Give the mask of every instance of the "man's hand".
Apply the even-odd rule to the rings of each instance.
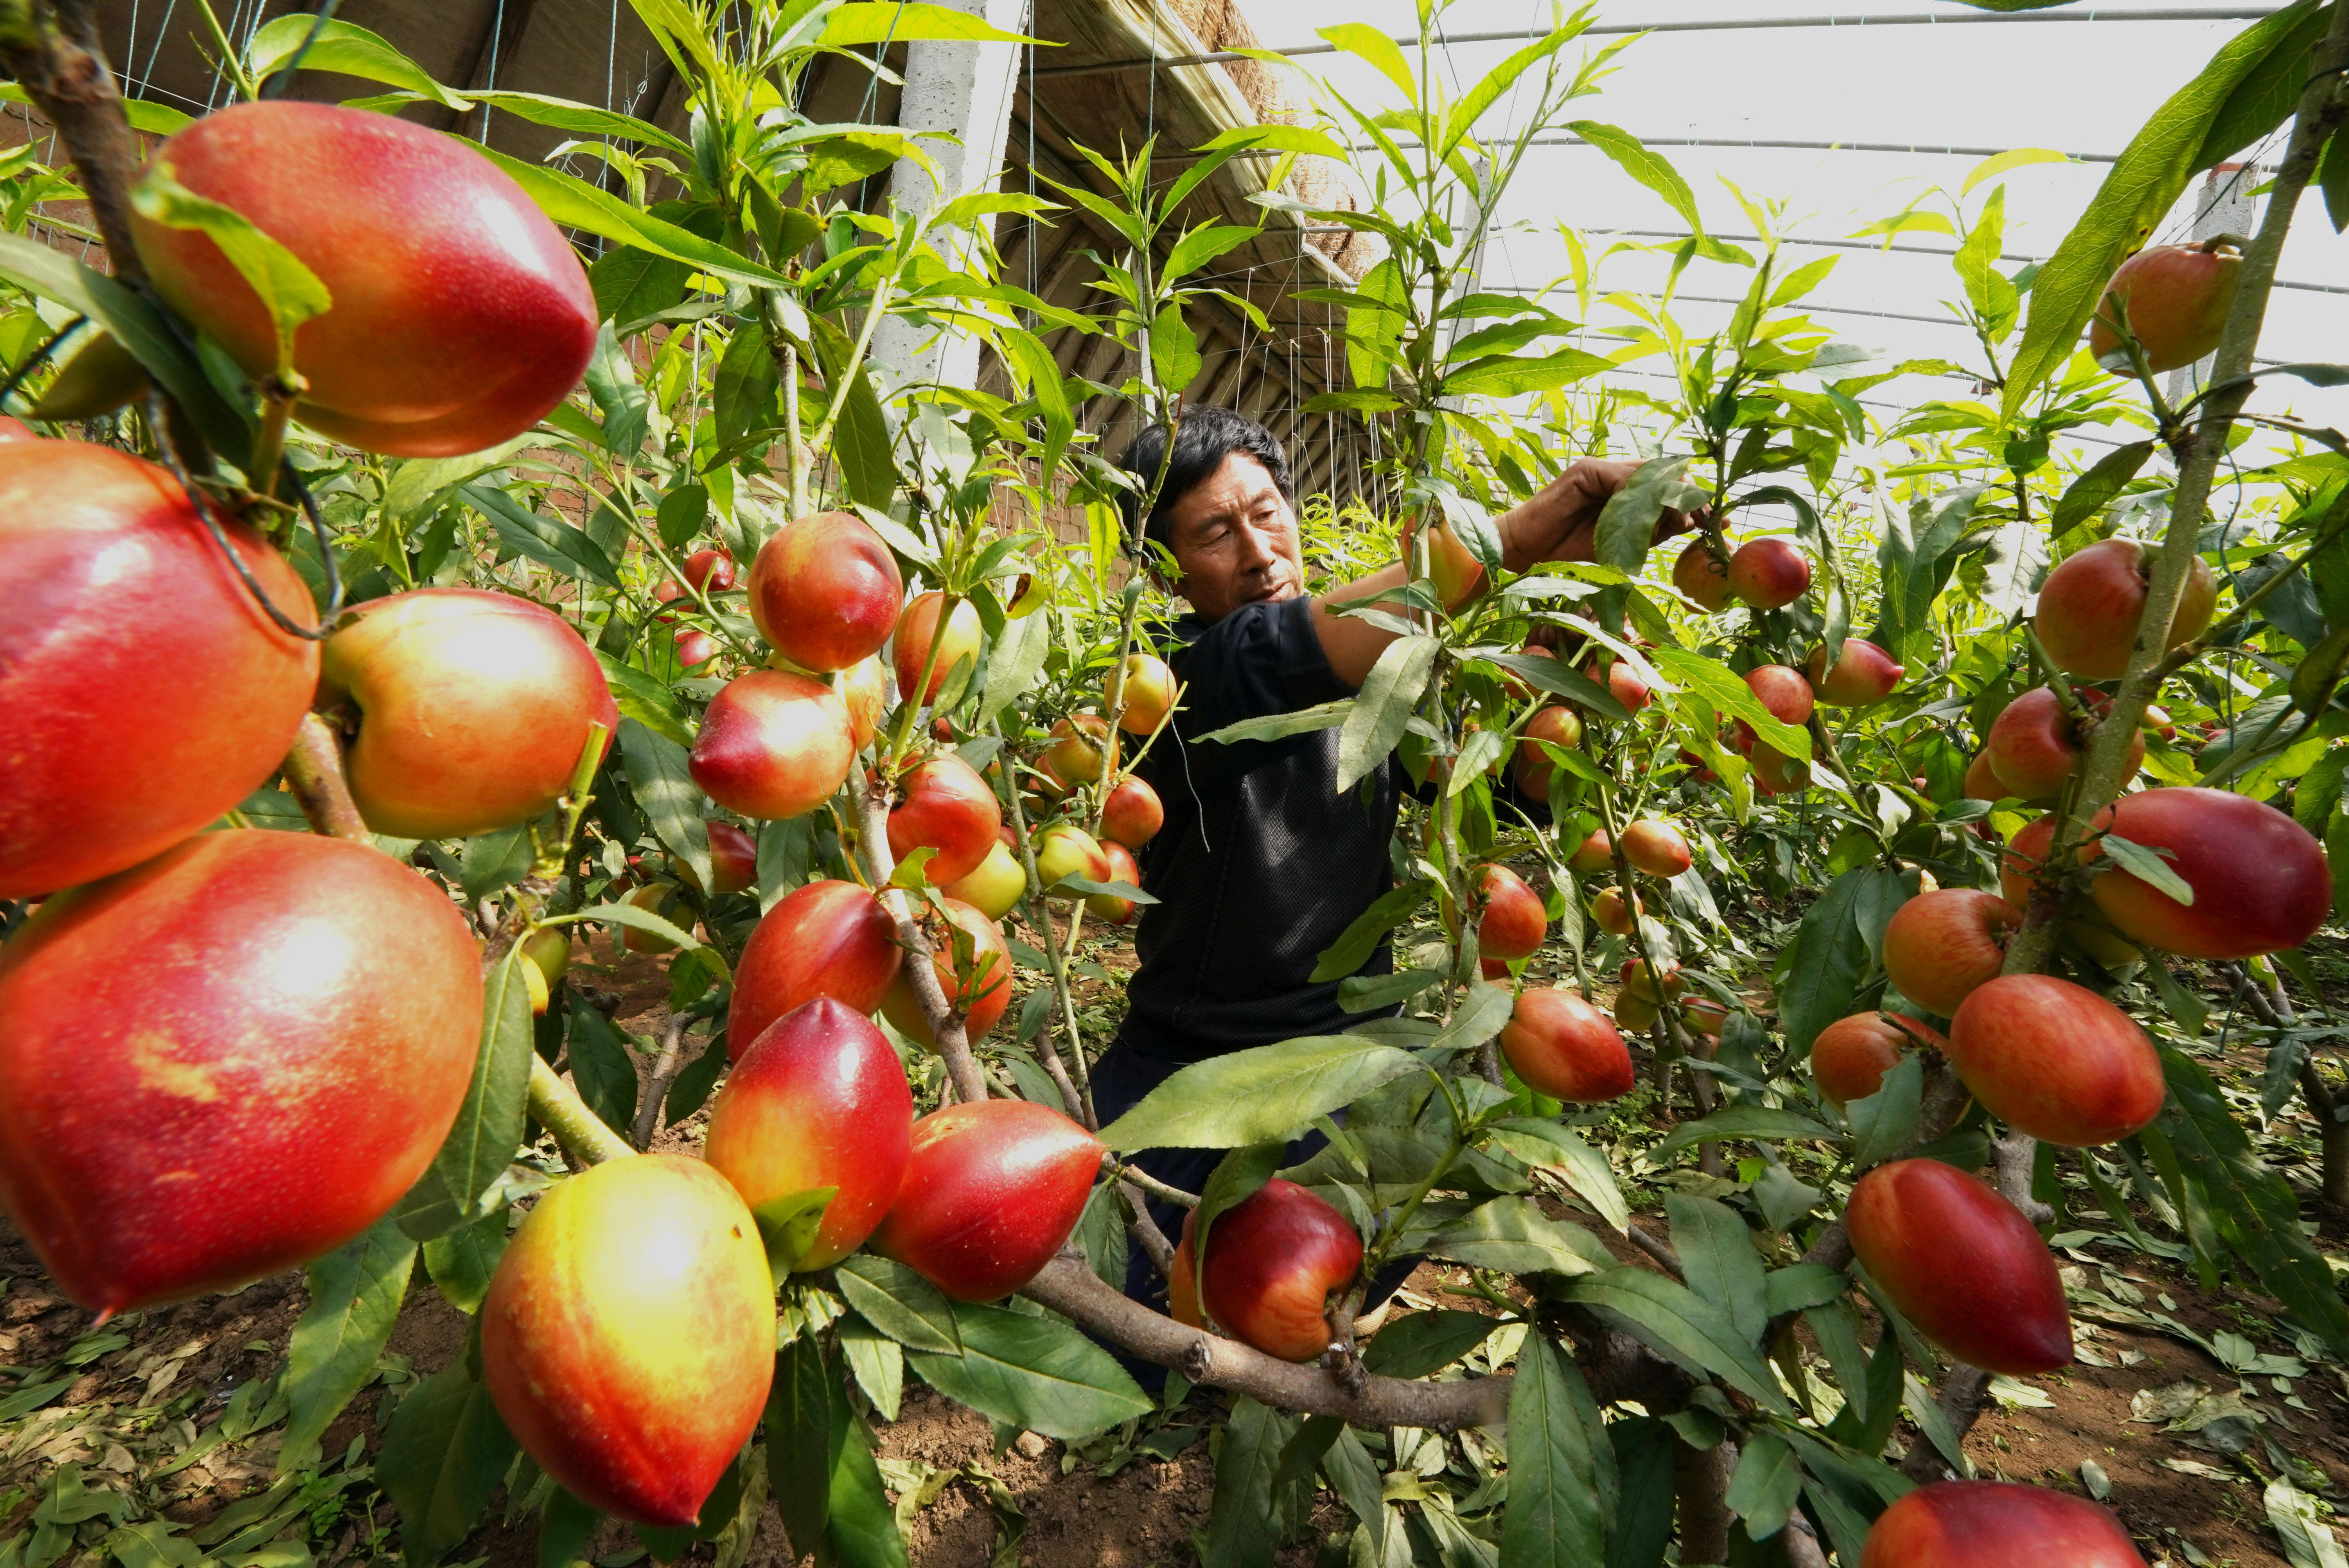
[[[1580,458],[1536,495],[1495,520],[1507,569],[1520,573],[1543,561],[1589,561],[1595,559],[1596,529],[1606,503],[1640,467],[1637,462]],[[1694,525],[1691,514],[1667,508],[1659,519],[1653,536],[1658,542],[1683,532]]]

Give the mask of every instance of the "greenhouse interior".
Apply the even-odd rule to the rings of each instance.
[[[1603,0],[0,0],[0,1568],[2349,1568],[2349,2]]]

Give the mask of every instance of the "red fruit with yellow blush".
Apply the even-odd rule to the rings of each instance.
[[[1880,1289],[1925,1336],[1959,1359],[1989,1371],[2021,1376],[2054,1371],[2072,1361],[2073,1341],[2061,1279],[2046,1244],[2022,1212],[1979,1177],[1929,1159],[1909,1159],[1876,1167],[1855,1183],[1844,1218],[1854,1253]]]
[[[1903,1495],[1879,1514],[1866,1538],[1857,1568],[2019,1568],[2024,1564],[2044,1564],[2047,1568],[2146,1568],[2127,1532],[2111,1511],[2087,1500],[2042,1487],[1998,1480],[1952,1480],[1924,1485]]]
[[[458,838],[525,822],[553,809],[570,785],[593,725],[602,725],[607,749],[618,723],[617,709],[601,666],[577,632],[552,610],[510,594],[452,587],[415,590],[371,601],[348,613],[324,646],[318,697],[322,708],[341,708],[346,729],[356,729],[347,758],[351,794],[371,828],[407,838]]]
[[[956,754],[941,752],[906,775],[900,784],[901,800],[887,815],[887,835],[892,855],[901,862],[915,849],[927,847],[936,851],[923,869],[932,884],[956,882],[976,870],[996,841],[1003,819],[999,801],[986,779]]]
[[[908,1162],[899,1198],[870,1241],[874,1250],[913,1267],[955,1300],[996,1301],[1027,1283],[1050,1261],[1075,1227],[1092,1191],[1104,1149],[1095,1137],[1061,1112],[1024,1100],[994,1099],[947,1106],[915,1122]]]
[[[199,831],[268,780],[287,752],[317,686],[318,645],[279,631],[255,603],[166,470],[109,447],[45,438],[0,444],[0,700],[7,737],[0,748],[0,900],[36,896],[124,870]],[[222,521],[238,556],[282,613],[300,625],[316,619],[304,582],[275,551],[241,523]]]
[[[1591,1103],[1619,1098],[1632,1087],[1633,1074],[1628,1048],[1618,1028],[1598,1009],[1569,990],[1529,987],[1517,996],[1510,1020],[1500,1035],[1500,1050],[1518,1078],[1539,1092],[1573,1103]]]
[[[748,609],[761,635],[798,669],[819,674],[848,669],[878,652],[896,628],[903,601],[903,580],[893,553],[870,526],[850,512],[823,511],[798,518],[767,539],[753,560],[747,584]]]
[[[2158,853],[2195,894],[2189,905],[2117,865],[2099,873],[2089,885],[2097,907],[2124,937],[2190,958],[2237,959],[2300,947],[2330,918],[2333,884],[2323,846],[2291,816],[2251,798],[2201,787],[2171,787],[2125,795],[2112,809],[2110,832]],[[2083,855],[2092,864],[2103,857],[2102,848],[2091,843]]]
[[[1486,864],[1472,872],[1472,879],[1484,910],[1478,923],[1478,945],[1481,955],[1506,961],[1528,957],[1537,951],[1547,932],[1547,913],[1542,899],[1521,877],[1503,865]]]
[[[2167,1092],[2160,1059],[2142,1028],[2111,1003],[2085,987],[2047,975],[2022,974],[1996,978],[1973,990],[1951,1018],[1948,1053],[1952,1066],[1973,1096],[1997,1118],[2043,1141],[2077,1148],[2111,1144],[2149,1125],[2161,1109]]]
[[[897,1197],[909,1151],[913,1103],[904,1068],[886,1039],[869,1019],[831,997],[820,997],[784,1016],[761,1034],[735,1063],[711,1108],[702,1156],[753,1209],[818,1188],[835,1188],[810,1243],[794,1266],[801,1273],[828,1267],[862,1245]]]
[[[739,1061],[758,1036],[779,1018],[820,996],[833,996],[858,1013],[869,1015],[879,1007],[904,961],[894,921],[877,896],[852,882],[823,879],[802,885],[778,902],[756,925],[739,960],[728,1024],[729,1057]]]
[[[931,590],[906,603],[895,627],[893,650],[893,667],[901,698],[928,703],[935,699],[959,662],[978,659],[984,626],[975,605],[966,599],[957,602],[941,634],[938,626],[944,594]],[[938,643],[934,664],[931,653],[933,641]],[[926,666],[931,671],[926,685],[922,677]]]
[[[999,926],[981,912],[958,899],[941,895],[947,919],[960,934],[968,953],[967,969],[955,954],[956,938],[935,915],[925,914],[922,923],[932,949],[932,969],[948,1005],[963,1014],[966,1038],[974,1045],[985,1037],[1000,1018],[1011,997],[1012,962]],[[883,1016],[907,1038],[935,1050],[936,1041],[906,971],[902,967],[881,1002]]]
[[[1364,1250],[1359,1234],[1336,1209],[1304,1187],[1276,1178],[1216,1218],[1209,1230],[1205,1264],[1197,1275],[1198,1295],[1208,1318],[1229,1334],[1268,1355],[1296,1363],[1315,1360],[1331,1343],[1326,1310],[1332,1295],[1345,1290],[1360,1270]],[[1184,1224],[1185,1242],[1195,1247],[1195,1209]]]
[[[600,314],[577,253],[516,181],[460,141],[391,115],[284,98],[218,109],[171,135],[150,160],[191,191],[233,210],[302,261],[331,294],[332,306],[295,330],[293,361],[304,387],[295,416],[336,442],[408,458],[445,458],[482,450],[527,431],[574,390],[594,353]],[[132,237],[160,296],[258,379],[274,374],[278,360],[274,323],[261,298],[203,230],[171,228],[133,211]]]
[[[1945,889],[1921,894],[1901,904],[1883,932],[1881,954],[1888,977],[1901,995],[1940,1016],[1950,1017],[1974,989],[1998,976],[2004,962],[2004,941],[2021,924],[2023,913],[1995,894],[1977,890]]]
[[[233,1288],[325,1254],[366,1231],[404,1197],[430,1163],[468,1092],[480,1037],[482,988],[476,939],[442,892],[374,847],[305,833],[233,829],[198,835],[127,872],[51,898],[0,949],[0,1197],[57,1283],[79,1304],[107,1315]]]
[[[1154,788],[1137,775],[1129,775],[1115,784],[1102,808],[1102,836],[1137,851],[1163,829],[1164,819],[1164,805]]]
[[[1839,1112],[1850,1101],[1868,1098],[1880,1090],[1882,1078],[1911,1049],[1920,1045],[1945,1050],[1948,1042],[1940,1032],[1913,1018],[1899,1014],[1870,1012],[1850,1016],[1826,1026],[1815,1038],[1810,1054],[1811,1072],[1823,1098]]]
[[[1739,601],[1754,608],[1771,609],[1783,607],[1802,597],[1811,580],[1811,564],[1786,541],[1774,537],[1747,541],[1731,554],[1727,569],[1727,582],[1731,593]]]
[[[1621,842],[1626,861],[1636,870],[1659,878],[1669,879],[1690,870],[1692,856],[1686,838],[1671,823],[1654,820],[1641,820],[1630,823],[1622,830]]]
[[[535,1205],[501,1256],[479,1316],[481,1376],[508,1430],[538,1464],[585,1505],[639,1523],[674,1529],[697,1523],[705,1501],[759,1424],[772,1376],[776,1316],[772,1276],[751,1214],[725,1178],[701,1161],[667,1153],[612,1159],[556,1184]]]
[[[815,810],[846,782],[855,748],[845,704],[833,688],[812,677],[775,670],[753,670],[730,680],[709,703],[688,760],[693,779],[713,801],[741,815],[763,820],[791,819]]]

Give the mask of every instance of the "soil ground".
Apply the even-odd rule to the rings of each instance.
[[[392,1513],[367,1477],[378,1393],[367,1389],[325,1438],[323,1471],[270,1490],[284,1409],[253,1409],[280,1365],[308,1291],[295,1271],[231,1295],[125,1317],[100,1329],[48,1286],[27,1246],[0,1220],[0,1544],[33,1528],[61,1466],[78,1465],[88,1494],[138,1500],[122,1516],[169,1521],[165,1553],[140,1556],[132,1542],[116,1554],[130,1568],[187,1568],[198,1542],[248,1515],[288,1521],[276,1533],[328,1567],[393,1553]],[[2349,1370],[2300,1357],[2273,1303],[2228,1285],[2205,1293],[2183,1265],[2086,1230],[2059,1235],[2082,1337],[2082,1361],[2061,1374],[2022,1380],[1975,1427],[1965,1446],[1979,1472],[2106,1495],[2154,1564],[2286,1564],[2262,1506],[2262,1477],[2290,1464],[2302,1490],[2349,1506]],[[909,1380],[900,1420],[882,1429],[882,1454],[916,1568],[1171,1568],[1195,1561],[1194,1532],[1205,1529],[1213,1479],[1205,1396],[1075,1449],[1032,1434],[996,1434],[988,1421]],[[419,1267],[378,1375],[389,1385],[433,1372],[462,1351],[469,1320],[438,1294]],[[611,952],[600,942],[581,954],[576,981],[618,996],[617,1020],[637,1036],[657,1035],[667,1010],[663,961]],[[449,1561],[472,1568],[533,1568],[535,1520],[496,1512]],[[1080,986],[1084,1010],[1111,1006],[1131,951],[1117,936],[1087,953],[1103,969]],[[1474,1298],[1443,1295],[1459,1274],[1424,1264],[1404,1288],[1409,1304],[1475,1307]],[[773,1507],[739,1560],[746,1568],[781,1568],[788,1550]],[[604,1568],[624,1568],[641,1550],[623,1528],[605,1523],[585,1553]],[[1342,1507],[1324,1492],[1312,1517],[1319,1538],[1350,1527]],[[1646,1265],[1646,1257],[1581,1214],[1552,1203],[1557,1216],[1592,1225],[1623,1261]],[[1318,1555],[1313,1540],[1282,1549],[1281,1568],[1309,1568]],[[699,1117],[662,1135],[663,1145],[698,1144]],[[297,1558],[254,1559],[251,1568],[303,1568]],[[2197,1422],[2248,1405],[2253,1420]],[[706,1542],[687,1553],[697,1563],[717,1559]],[[35,1387],[70,1380],[35,1399]]]

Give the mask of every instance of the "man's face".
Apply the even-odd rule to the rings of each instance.
[[[1168,514],[1171,546],[1181,573],[1173,588],[1211,624],[1247,603],[1284,600],[1302,592],[1303,573],[1296,516],[1264,465],[1251,454],[1235,450],[1205,480],[1178,499]]]

